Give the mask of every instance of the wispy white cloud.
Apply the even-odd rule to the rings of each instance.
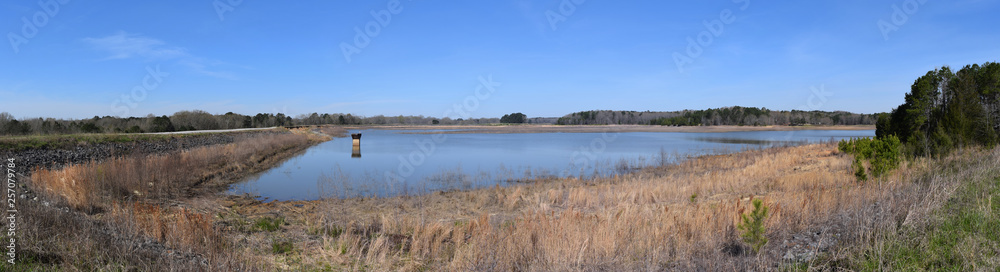
[[[157,114],[164,114],[169,115],[176,112],[184,110],[202,110],[214,114],[223,114],[227,112],[246,113],[253,114],[247,111],[247,106],[232,99],[228,99],[226,100],[200,102],[176,101],[163,101],[149,106],[148,111]]]
[[[377,104],[385,104],[406,103],[413,102],[409,100],[368,100],[366,101],[361,101],[341,102],[329,104],[320,109],[335,109],[350,106],[362,105]]]
[[[116,34],[104,37],[94,38],[84,38],[83,41],[89,44],[95,49],[108,52],[112,54],[105,59],[125,59],[134,57],[138,57],[153,60],[157,60],[172,59],[190,56],[184,48],[167,46],[163,41],[156,39],[129,34],[121,31]]]
[[[219,78],[233,80],[237,80],[238,78],[234,73],[225,71],[213,71],[208,69],[209,64],[206,64],[207,62],[197,59],[186,59],[179,62],[179,63],[190,68],[193,72],[204,75]]]
[[[213,61],[191,54],[183,47],[171,46],[161,40],[120,31],[115,34],[103,37],[89,37],[81,40],[97,50],[111,54],[102,60],[138,58],[148,61],[174,61],[189,68],[192,72],[203,75],[230,80],[237,80],[238,78],[234,73],[226,71],[216,71],[210,67],[225,64],[219,61]]]

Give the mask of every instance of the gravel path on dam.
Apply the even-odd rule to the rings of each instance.
[[[263,135],[280,134],[290,133],[286,131],[265,130],[267,131],[250,131],[230,133],[217,133],[181,136],[158,140],[127,142],[108,142],[77,145],[67,149],[32,149],[16,151],[0,151],[0,158],[13,158],[17,160],[21,174],[26,174],[37,167],[48,168],[59,168],[65,165],[77,164],[94,160],[98,161],[113,157],[137,154],[162,154],[199,147],[232,143],[240,139],[256,137]]]

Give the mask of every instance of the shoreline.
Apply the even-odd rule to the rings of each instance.
[[[590,179],[562,178],[543,180],[502,187],[491,187],[379,198],[363,197],[310,200],[258,200],[249,195],[219,195],[210,202],[217,208],[205,210],[229,212],[219,219],[220,224],[228,225],[280,218],[287,224],[280,234],[300,248],[301,268],[328,262],[347,268],[353,267],[349,259],[362,252],[377,251],[392,257],[369,264],[385,268],[414,266],[433,269],[447,268],[454,259],[444,258],[428,248],[446,247],[475,254],[474,260],[484,258],[486,253],[471,249],[503,242],[489,239],[491,233],[501,232],[513,236],[525,236],[540,230],[526,221],[541,220],[554,227],[545,231],[575,236],[573,244],[595,239],[593,231],[578,232],[573,230],[580,226],[613,221],[624,209],[649,209],[659,211],[649,220],[644,213],[630,214],[628,222],[645,220],[663,223],[675,221],[702,225],[699,230],[669,223],[670,233],[681,231],[700,234],[684,239],[686,243],[706,243],[707,248],[678,246],[674,250],[701,255],[703,260],[711,259],[736,263],[746,261],[750,254],[725,255],[718,249],[736,239],[720,233],[731,223],[729,216],[754,197],[768,199],[770,205],[788,205],[791,218],[804,214],[836,214],[837,206],[821,204],[798,208],[805,194],[815,193],[818,188],[794,186],[765,190],[732,190],[719,187],[717,183],[762,188],[768,179],[790,184],[804,175],[823,178],[809,181],[823,183],[825,187],[838,188],[853,182],[848,172],[839,170],[849,164],[849,158],[837,153],[833,144],[811,144],[796,147],[778,147],[719,155],[703,155],[678,164],[646,167],[634,173],[619,176]],[[775,222],[771,238],[781,241],[762,253],[772,269],[788,252],[836,250],[835,243],[811,244],[799,249],[786,243],[795,235],[808,235],[810,239],[832,241],[850,232],[847,228],[840,227],[818,234],[800,229],[815,229],[831,216],[805,216],[800,220]],[[412,263],[394,251],[394,247],[406,252],[421,247],[422,262]],[[711,220],[676,219],[677,214],[714,214]],[[323,257],[323,247],[340,247],[344,253]],[[699,265],[673,258],[675,268],[691,268]],[[273,239],[273,234],[257,233],[251,241]],[[292,265],[276,258],[269,261],[275,266]],[[518,239],[518,246],[531,247],[530,239]],[[726,181],[710,181],[702,175],[713,172],[713,179],[721,177]],[[654,228],[640,231],[653,237],[659,231]],[[266,243],[247,242],[248,247],[266,247]],[[682,186],[695,180],[710,185]],[[589,198],[601,194],[612,194],[600,200]],[[532,212],[542,212],[539,218],[524,215]],[[549,240],[541,243],[556,246],[560,242]],[[630,239],[619,233],[613,240]],[[611,225],[599,225],[598,229],[615,227]],[[378,237],[392,237],[378,243]],[[570,221],[558,219],[570,215]]]
[[[642,125],[513,125],[491,126],[487,125],[479,126],[445,125],[408,125],[404,126],[344,126],[345,129],[359,130],[364,129],[397,130],[454,130],[452,131],[425,131],[399,132],[406,134],[460,134],[479,133],[502,134],[537,133],[592,133],[615,132],[664,132],[697,133],[747,132],[752,131],[790,131],[813,130],[875,130],[875,125],[859,125],[843,126],[839,125],[823,126],[664,126]]]
[[[561,178],[528,182],[507,187],[492,187],[380,198],[367,197],[311,200],[259,200],[250,195],[229,195],[220,190],[261,169],[267,169],[317,143],[313,142],[263,155],[250,155],[253,166],[213,165],[226,168],[219,174],[186,188],[185,194],[141,200],[125,206],[115,204],[96,214],[70,213],[77,221],[94,223],[125,222],[137,227],[119,234],[153,237],[150,241],[128,240],[112,246],[125,246],[129,243],[145,243],[156,247],[150,253],[154,260],[178,250],[192,250],[180,262],[209,258],[218,262],[233,261],[263,270],[278,268],[293,270],[330,266],[349,270],[364,267],[383,269],[406,267],[433,270],[452,268],[460,270],[487,256],[475,248],[493,248],[504,242],[490,238],[495,234],[520,237],[512,246],[529,249],[532,234],[547,233],[573,237],[574,243],[599,240],[595,233],[573,231],[578,227],[591,226],[614,241],[635,242],[630,236],[614,235],[617,225],[603,225],[599,222],[615,222],[621,211],[630,211],[621,222],[638,222],[636,231],[643,236],[656,237],[659,244],[677,244],[667,251],[644,247],[677,262],[683,258],[670,252],[702,256],[701,260],[720,260],[734,265],[748,260],[750,255],[722,256],[718,250],[736,238],[716,235],[732,224],[726,219],[748,201],[745,194],[768,199],[775,205],[788,206],[796,220],[776,221],[775,241],[804,233],[799,229],[817,227],[826,217],[799,218],[794,215],[833,212],[833,208],[793,208],[792,203],[802,203],[801,195],[817,192],[815,186],[798,186],[803,180],[821,183],[823,188],[840,188],[854,181],[846,170],[850,158],[838,154],[832,144],[816,144],[794,147],[778,147],[720,155],[704,155],[682,163],[658,167],[647,167],[632,174],[596,179]],[[290,133],[342,138],[344,129],[394,129],[407,130],[459,128],[475,128],[477,133],[512,133],[587,132],[613,127],[618,131],[633,131],[645,126],[531,126],[478,127],[458,126],[382,126],[299,128]],[[553,255],[559,260],[579,259],[581,255],[623,267],[641,263],[636,261],[616,261],[631,254],[604,259],[598,253],[575,250],[574,256]],[[582,244],[565,245],[556,240],[540,239],[536,243],[553,249],[543,255],[558,254],[560,248],[581,248]],[[776,245],[763,254],[772,262],[797,249]],[[682,220],[672,223],[680,213],[713,215],[709,221]],[[350,261],[368,252],[387,257],[360,263]],[[796,130],[790,127],[750,127],[745,131]],[[72,232],[69,228],[48,231],[47,237],[62,237]],[[34,200],[29,204],[37,214],[51,209]],[[698,234],[678,240],[664,235],[679,232]],[[680,262],[666,268],[691,268],[698,264]],[[620,250],[615,245],[602,242],[594,247]],[[716,133],[741,127],[712,127]],[[811,252],[831,249],[817,245],[808,247]],[[84,233],[100,233],[104,228],[94,226]],[[814,207],[837,207],[825,200]],[[542,217],[525,217],[530,212],[541,212]],[[230,251],[233,247],[264,250]],[[821,238],[817,233],[816,239],[837,239],[825,234]],[[656,223],[665,229],[645,228]],[[442,253],[440,247],[459,254]],[[49,242],[65,242],[67,238],[54,239]],[[684,224],[699,224],[700,228],[691,228]],[[634,213],[655,210],[656,214]],[[564,216],[576,219],[559,221]],[[705,246],[687,246],[695,242]]]
[[[695,270],[706,267],[777,269],[787,262],[829,264],[835,252],[857,252],[858,237],[878,231],[859,231],[861,225],[898,224],[895,218],[905,217],[924,195],[911,181],[929,171],[927,162],[907,164],[887,176],[884,183],[859,183],[850,170],[852,157],[838,151],[835,143],[818,143],[799,146],[777,147],[719,155],[702,155],[671,165],[645,167],[633,173],[592,179],[562,178],[539,180],[512,185],[377,198],[365,197],[306,200],[259,200],[248,194],[232,195],[213,190],[215,185],[239,182],[232,177],[249,174],[311,145],[304,145],[259,157],[255,167],[245,167],[191,187],[185,195],[110,205],[106,211],[89,214],[81,212],[53,212],[53,207],[40,201],[25,201],[26,212],[47,215],[25,222],[28,233],[38,233],[24,241],[45,241],[28,245],[45,248],[46,243],[67,243],[107,233],[109,248],[146,247],[146,260],[124,255],[111,258],[150,267],[169,257],[169,264],[193,269],[215,266],[238,270],[308,270],[326,268],[349,270],[469,270],[492,258],[505,268],[520,267],[520,260],[538,261],[537,265],[522,268],[559,271],[567,261],[580,260],[578,267],[655,267],[667,270]],[[757,255],[744,245],[737,231],[737,216],[750,206],[752,199],[761,199],[774,211],[768,222],[768,242]],[[443,126],[405,126],[401,127],[340,127],[299,129],[291,133],[343,138],[343,129],[423,129]],[[908,197],[892,208],[901,212],[885,217],[869,216],[869,208],[902,195]],[[537,132],[551,126],[483,127],[480,133],[538,133],[512,129],[529,128]],[[81,232],[70,228],[40,229],[42,225],[69,217],[77,224],[91,224]],[[108,232],[104,224],[124,224],[130,228]],[[531,250],[523,252],[481,250],[504,247]],[[609,126],[572,126],[576,131]],[[668,263],[645,261],[652,254]],[[137,235],[135,239],[113,240],[120,235]],[[74,256],[75,252],[55,251],[56,256]],[[67,264],[54,262],[41,265],[57,268]],[[758,127],[755,131],[796,129]],[[97,252],[108,247],[89,247],[83,251]],[[170,255],[181,250],[191,252],[182,256]],[[838,254],[832,261],[844,261]]]

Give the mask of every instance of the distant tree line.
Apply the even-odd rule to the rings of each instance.
[[[294,123],[293,119],[282,114],[263,113],[252,116],[230,113],[215,115],[199,110],[177,112],[170,116],[160,116],[148,115],[144,117],[131,117],[97,116],[87,119],[30,118],[18,120],[6,112],[0,113],[0,134],[5,135],[60,134],[85,133],[132,133],[222,129],[265,127],[279,126]]]
[[[715,109],[660,112],[647,111],[643,112],[631,111],[615,111],[605,110],[576,112],[560,118],[555,123],[562,125],[596,125],[619,124],[638,124],[680,126],[744,125],[749,126],[776,125],[874,125],[877,119],[877,114],[860,114],[841,111],[828,112],[824,111],[802,111],[798,110],[786,111],[775,111],[764,108],[734,106]]]
[[[34,118],[18,119],[6,112],[0,112],[0,135],[25,135],[91,133],[135,133],[247,128],[261,128],[278,126],[321,125],[417,125],[431,124],[452,125],[469,125],[499,123],[499,118],[480,118],[458,119],[417,116],[389,116],[379,115],[368,117],[346,114],[317,113],[305,114],[293,117],[282,114],[260,113],[253,115],[246,115],[230,112],[223,114],[213,114],[199,110],[179,111],[171,115],[136,117],[95,116],[88,119],[74,119]]]
[[[917,79],[911,86],[911,91],[904,96],[905,102],[889,113],[878,115],[876,137],[881,138],[892,135],[897,136],[904,145],[904,151],[910,155],[921,156],[945,154],[955,148],[977,145],[993,146],[997,144],[1000,133],[1000,63],[988,62],[981,65],[975,64],[965,66],[955,74],[948,66],[933,70]]]
[[[504,115],[499,118],[441,118],[421,116],[389,116],[379,115],[367,117],[349,114],[327,113],[302,114],[294,117],[279,113],[260,113],[253,115],[246,115],[230,112],[223,114],[213,114],[200,110],[180,111],[171,115],[136,117],[95,116],[88,119],[30,118],[18,119],[6,112],[0,113],[0,135],[25,135],[91,133],[137,133],[246,128],[261,128],[279,126],[318,125],[469,125],[507,123],[552,124],[643,124],[666,125],[754,125],[841,124],[845,125],[864,124],[874,124],[875,115],[870,115],[841,112],[772,111],[765,108],[729,107],[717,109],[676,111],[672,112],[600,111],[588,111],[573,113],[560,118],[548,117],[529,118],[521,112]]]

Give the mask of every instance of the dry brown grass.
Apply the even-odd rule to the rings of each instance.
[[[53,169],[36,169],[32,172],[30,185],[47,199],[55,201],[57,205],[41,205],[37,202],[28,202],[34,213],[24,224],[37,231],[23,237],[30,254],[42,256],[40,263],[66,269],[93,270],[171,270],[190,271],[265,270],[265,264],[253,255],[233,250],[235,246],[213,216],[186,208],[185,199],[191,196],[215,193],[236,178],[261,170],[285,157],[327,138],[300,131],[289,134],[259,135],[238,140],[231,144],[201,147],[168,154],[122,157]],[[88,215],[58,208],[60,202],[76,210],[92,214]],[[129,255],[133,250],[139,255]]]
[[[202,147],[163,155],[138,155],[114,158],[103,161],[93,161],[83,164],[68,166],[61,169],[35,169],[32,173],[32,180],[37,189],[53,198],[62,199],[77,210],[92,211],[106,208],[108,203],[133,199],[158,200],[190,196],[195,186],[227,183],[226,177],[260,168],[261,162],[289,149],[306,147],[314,139],[298,134],[285,134],[263,136],[240,140],[232,144]]]
[[[295,134],[302,135],[313,141],[327,141],[337,137],[346,137],[348,131],[343,127],[327,125],[315,125],[313,126],[303,126],[289,129],[289,131]]]
[[[625,270],[700,269],[717,270],[774,269],[782,264],[782,256],[789,246],[784,244],[794,235],[820,232],[843,245],[870,235],[885,225],[901,223],[932,195],[944,189],[913,183],[908,173],[922,173],[926,162],[909,163],[880,182],[858,183],[850,172],[850,158],[836,153],[833,143],[749,151],[736,154],[700,157],[672,166],[645,170],[634,174],[596,180],[563,179],[555,181],[461,192],[434,193],[422,196],[407,196],[384,199],[331,199],[317,202],[316,212],[301,219],[314,228],[345,229],[339,236],[324,235],[322,244],[304,250],[305,263],[345,265],[349,269],[408,270],[427,268],[457,271],[472,270]],[[770,241],[759,255],[750,254],[739,240],[736,228],[739,213],[747,212],[751,198],[761,198],[772,211],[765,224]],[[833,259],[840,253],[834,251],[825,253]]]
[[[327,125],[325,126],[317,126],[316,130],[317,130],[321,133],[322,133],[331,137],[347,137],[348,131],[348,130],[342,127],[336,126],[331,126]]]
[[[197,252],[206,253],[215,255],[220,254],[227,248],[226,240],[222,233],[213,225],[213,218],[205,214],[194,212],[188,209],[182,208],[171,209],[158,205],[145,204],[132,202],[121,204],[115,203],[106,216],[106,220],[122,226],[130,226],[134,228],[137,234],[155,239],[160,243],[173,248],[185,248]]]
[[[386,198],[361,198],[262,203],[238,199],[224,208],[227,215],[210,220],[206,215],[183,208],[115,201],[140,198],[148,200],[174,198],[179,187],[143,188],[146,183],[123,180],[116,186],[90,186],[99,169],[111,169],[119,175],[145,167],[156,168],[151,176],[189,186],[205,182],[170,175],[168,164],[146,158],[144,162],[97,162],[81,167],[39,173],[47,192],[79,207],[98,206],[111,210],[101,220],[115,227],[112,233],[134,233],[135,237],[148,237],[163,245],[208,258],[198,269],[262,269],[264,260],[274,267],[289,270],[331,269],[338,270],[448,270],[452,271],[491,270],[549,271],[584,270],[774,270],[785,264],[784,256],[797,236],[816,234],[836,242],[837,247],[827,248],[813,264],[820,265],[850,257],[849,247],[884,241],[883,233],[925,221],[928,213],[946,201],[961,177],[945,179],[929,173],[940,171],[937,162],[923,159],[908,162],[877,182],[858,183],[850,170],[851,157],[836,153],[833,143],[746,151],[735,154],[697,157],[683,162],[603,179],[551,179],[505,187]],[[736,227],[740,213],[747,213],[752,199],[761,198],[772,211],[766,222],[769,243],[757,255],[741,244]],[[200,169],[233,169],[232,163],[214,160],[215,156],[246,156],[251,163],[276,145],[261,144],[264,148],[248,151],[224,146],[202,154],[203,161],[181,156],[168,162]],[[285,217],[290,224],[275,231],[249,231],[229,226],[251,222],[250,217]],[[294,250],[280,254],[267,249],[276,241],[292,241]],[[135,260],[139,268],[155,267],[156,256]],[[91,188],[92,193],[78,193],[79,188]],[[109,198],[92,191],[118,196]],[[985,159],[1000,159],[999,153]],[[189,171],[203,176],[212,174]]]
[[[25,215],[19,219],[18,257],[17,262],[23,266],[7,267],[16,271],[24,270],[29,271],[270,271],[265,261],[248,254],[241,254],[233,249],[223,233],[217,232],[209,217],[188,211],[171,210],[163,207],[144,205],[136,207],[127,204],[118,206],[98,219],[81,213],[66,211],[48,206],[36,201],[26,201],[19,205],[19,213]]]

